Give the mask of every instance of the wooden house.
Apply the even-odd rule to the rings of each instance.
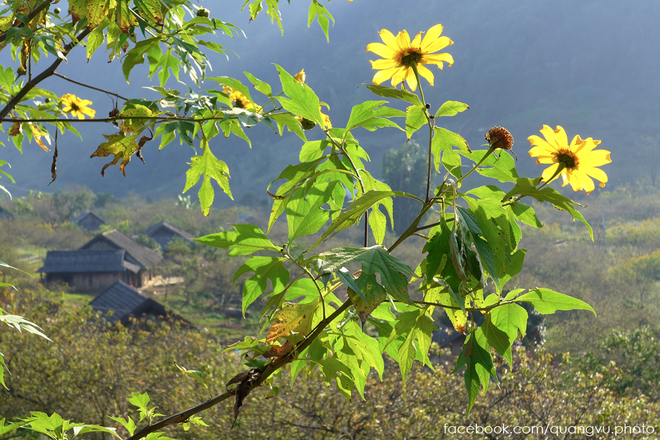
[[[140,266],[127,260],[125,250],[121,249],[87,250],[83,249],[70,251],[48,251],[44,265],[36,272],[45,273],[45,283],[60,281],[68,284],[77,291],[91,291],[103,289],[119,280],[136,286],[140,281]]]
[[[82,228],[93,232],[98,231],[102,225],[106,223],[102,218],[90,211],[86,211],[74,218],[70,223],[75,223]]]
[[[159,254],[144,246],[138,243],[126,235],[115,229],[98,235],[80,248],[87,250],[125,250],[124,257],[126,261],[139,267],[138,275],[135,283],[131,283],[136,287],[142,287],[149,284],[155,275],[155,268],[161,261],[163,257]]]
[[[117,281],[106,290],[91,301],[89,304],[94,310],[101,312],[106,319],[112,323],[119,322],[123,325],[127,325],[131,317],[138,318],[142,318],[155,319],[159,320],[168,318],[176,320],[186,324],[190,324],[186,320],[177,315],[174,315],[168,312],[165,307],[156,301],[141,294],[137,291],[121,281]]]
[[[176,227],[165,221],[162,221],[145,232],[145,234],[153,239],[160,244],[161,248],[166,252],[169,251],[169,247],[171,242],[178,239],[190,244],[194,244],[192,235]]]

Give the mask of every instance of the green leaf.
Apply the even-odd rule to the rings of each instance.
[[[444,116],[453,116],[470,108],[467,104],[455,101],[446,101],[437,111],[435,115],[436,118]]]
[[[363,127],[370,131],[374,131],[378,128],[383,127],[395,127],[402,130],[400,126],[387,118],[398,117],[406,117],[405,113],[399,110],[384,106],[388,101],[367,101],[353,107],[347,125],[346,130],[351,130],[357,127]]]
[[[312,121],[323,128],[324,124],[320,111],[319,100],[317,96],[310,87],[303,83],[298,82],[285,70],[280,66],[276,64],[284,92],[289,98],[277,97],[283,108],[292,113],[298,116]]]
[[[440,165],[443,151],[444,152],[452,151],[452,147],[457,147],[461,152],[470,150],[464,138],[458,134],[440,127],[435,127],[434,131],[434,135],[431,146],[435,167],[437,172],[440,172]],[[448,157],[447,160],[448,164],[453,167],[452,163],[460,163],[460,160]],[[456,176],[455,172],[451,172]],[[452,153],[446,153],[450,155]]]
[[[558,292],[543,288],[538,288],[516,298],[515,302],[526,302],[532,305],[540,314],[551,314],[558,310],[587,310],[591,311],[596,315],[595,311],[590,305],[583,301]]]
[[[309,7],[308,18],[308,27],[310,27],[313,21],[316,19],[321,27],[325,35],[328,42],[329,42],[329,33],[328,31],[330,19],[333,23],[335,22],[333,17],[317,0],[313,0]]]
[[[186,173],[186,184],[182,193],[184,193],[194,186],[200,179],[203,174],[204,177],[198,195],[202,211],[207,217],[214,199],[214,190],[210,179],[214,179],[225,193],[233,200],[233,196],[229,187],[229,170],[226,163],[216,158],[207,145],[202,155],[191,158],[190,168]]]
[[[382,86],[378,85],[368,84],[367,88],[375,94],[383,97],[399,99],[420,107],[424,107],[422,103],[417,95],[406,90],[399,90],[395,88]]]
[[[244,314],[250,304],[267,291],[269,279],[270,280],[274,294],[282,292],[288,284],[289,280],[289,271],[283,266],[284,258],[254,256],[247,260],[236,272],[234,276],[234,284],[241,275],[250,272],[254,272],[254,275],[245,281],[243,289],[242,310]]]
[[[377,281],[373,274],[363,274],[355,281],[358,290],[348,288],[348,294],[363,325],[371,313],[376,308],[387,298],[387,294],[385,290]],[[343,270],[340,267],[339,271]]]
[[[575,206],[583,206],[578,203],[571,200],[550,187],[544,187],[540,189],[536,187],[542,179],[539,177],[535,179],[523,178],[517,178],[515,187],[504,196],[503,201],[506,201],[517,195],[524,196],[530,196],[540,202],[551,202],[555,208],[566,211],[575,219],[580,220],[589,230],[592,241],[593,239],[593,230],[582,214],[576,210]]]
[[[275,246],[259,227],[249,224],[233,224],[234,231],[225,231],[204,236],[193,240],[204,244],[224,249],[231,249],[228,256],[248,255],[261,250],[267,250],[276,252],[280,252],[281,248]]]
[[[492,347],[501,355],[505,358],[510,365],[512,365],[512,358],[510,349],[512,341],[509,340],[508,334],[493,323],[491,315],[488,314],[483,324],[476,332],[481,332],[486,339],[488,345]]]
[[[314,234],[329,221],[333,211],[329,209],[322,209],[323,206],[329,202],[333,195],[334,188],[339,182],[320,182],[310,188],[301,188],[291,197],[286,207],[287,220],[289,231],[289,243],[302,236]]]
[[[349,206],[345,212],[338,216],[318,240],[314,245],[315,246],[319,244],[326,239],[351,226],[358,222],[358,221],[367,210],[384,199],[394,196],[400,196],[417,198],[406,193],[398,191],[380,191],[372,190],[367,192],[358,198]]]
[[[517,220],[540,229],[544,225],[538,218],[534,210],[531,206],[526,205],[519,202],[515,202],[510,205],[513,212]]]
[[[415,311],[407,312],[399,316],[399,321],[414,320],[409,327],[407,336],[399,348],[398,355],[399,368],[405,385],[405,379],[412,366],[414,359],[420,354],[425,364],[428,360],[428,351],[430,347],[432,339],[432,332],[437,328],[426,312],[426,307]],[[395,329],[395,333],[399,331],[396,325]],[[417,341],[417,346],[413,343]],[[408,328],[408,325],[403,326]]]
[[[523,338],[525,335],[527,326],[528,314],[524,308],[516,304],[504,304],[491,309],[489,313],[490,320],[493,325],[507,334],[509,339],[509,345],[513,344],[519,333]]]
[[[396,300],[404,302],[408,304],[413,304],[408,292],[408,277],[414,273],[411,268],[385,251],[380,245],[368,248],[337,248],[319,255],[325,258],[318,269],[319,274],[326,273],[331,273],[337,271],[342,267],[352,262],[360,262],[363,274],[369,275],[380,274],[380,284],[384,287],[388,294]]]
[[[411,136],[424,125],[428,122],[426,111],[425,107],[421,105],[411,105],[406,110],[406,131],[407,139],[410,140]]]
[[[258,91],[269,97],[272,97],[272,90],[271,86],[267,83],[257,78],[250,73],[245,71],[244,73],[252,83],[257,91]]]
[[[478,173],[484,176],[494,178],[502,182],[516,182],[518,176],[513,158],[505,153],[503,153],[498,156],[491,154],[485,159],[477,170]],[[472,152],[465,153],[461,151],[463,155],[477,163],[481,161],[484,156],[488,153],[488,150],[476,150]]]
[[[292,115],[288,113],[270,114],[270,118],[274,120],[278,124],[279,132],[280,136],[282,136],[284,127],[286,127],[292,132],[299,136],[302,140],[306,142],[307,140],[303,130],[302,131],[301,123]]]
[[[464,208],[457,206],[457,215],[461,222],[466,225],[477,253],[480,261],[485,267],[495,283],[500,290],[499,279],[499,273],[495,261],[495,255],[491,244],[479,236],[483,233],[479,226],[478,222],[472,213]]]
[[[468,416],[478,396],[480,385],[486,390],[491,376],[497,377],[490,353],[479,344],[472,333],[466,340],[462,351],[458,359],[454,372],[464,366],[466,367],[464,374],[465,383],[468,394]]]

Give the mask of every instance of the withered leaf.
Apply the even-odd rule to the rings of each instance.
[[[231,427],[233,428],[240,413],[240,408],[243,404],[244,400],[255,386],[261,375],[261,371],[257,368],[253,368],[248,371],[240,373],[230,380],[226,385],[228,392],[229,390],[229,385],[236,383],[238,384],[234,391],[236,398],[234,406],[234,420]]]
[[[312,323],[312,318],[316,310],[320,305],[320,301],[312,301],[314,302],[303,304],[285,304],[281,310],[277,312],[276,319],[277,321],[273,323],[266,338],[266,343],[271,344],[280,338],[289,336],[294,332],[301,335],[305,335],[310,331]]]
[[[114,135],[104,135],[108,141],[101,144],[97,149],[90,157],[107,157],[114,154],[114,159],[110,162],[104,165],[101,171],[102,176],[105,171],[110,165],[116,165],[121,159],[120,168],[125,177],[125,168],[130,161],[133,154],[142,148],[136,141],[138,133],[135,133],[130,135],[112,134]]]
[[[9,132],[9,136],[17,136],[21,134],[22,134],[22,122],[14,122]]]
[[[52,179],[48,186],[54,182],[56,180],[57,176],[57,163],[58,151],[57,136],[57,132],[56,130],[55,141],[55,148],[53,156],[53,159],[51,167],[51,171]]]
[[[261,355],[266,358],[280,358],[288,354],[292,350],[293,346],[292,341],[287,341],[282,345],[274,345]]]

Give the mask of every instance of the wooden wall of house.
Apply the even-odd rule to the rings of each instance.
[[[117,281],[121,281],[133,287],[141,287],[144,285],[145,271],[141,271],[138,275],[128,271],[123,272],[101,272],[79,273],[68,273],[48,274],[46,281],[48,283],[59,281],[69,284],[73,291],[84,292],[101,292]]]

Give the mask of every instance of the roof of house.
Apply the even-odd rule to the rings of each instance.
[[[92,300],[89,304],[94,310],[99,311],[105,314],[109,311],[113,311],[114,313],[105,317],[111,322],[121,321],[133,314],[138,314],[135,312],[148,302],[152,300],[142,295],[137,291],[121,281],[117,281],[105,291]]]
[[[92,249],[99,245],[104,243],[115,249],[121,249],[125,250],[127,255],[134,259],[134,263],[138,263],[141,267],[149,269],[154,267],[161,261],[163,257],[157,253],[133,240],[126,235],[115,229],[114,229],[98,235],[81,247],[81,249]]]
[[[36,272],[47,273],[75,273],[98,272],[119,272],[130,271],[136,273],[140,270],[139,266],[129,262],[124,259],[125,255],[125,250],[109,250],[84,250],[62,251],[48,251],[44,265]]]
[[[94,213],[90,211],[85,211],[73,219],[72,218],[71,223],[77,223],[82,220],[88,218],[86,217],[90,217],[96,220],[100,223],[105,224],[105,221],[100,217]]]
[[[190,234],[176,227],[165,221],[162,221],[149,229],[144,233],[151,237],[160,232],[161,233],[166,232],[175,235],[179,236],[186,241],[191,242],[194,237]]]

